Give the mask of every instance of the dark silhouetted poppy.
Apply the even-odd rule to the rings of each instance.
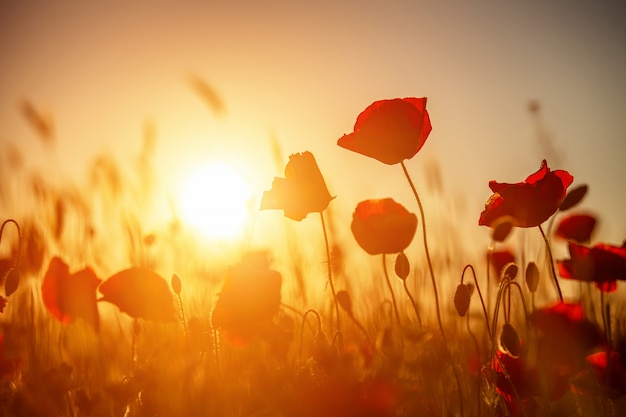
[[[172,322],[176,320],[176,315],[173,302],[173,298],[166,280],[151,270],[138,267],[134,267],[122,271],[115,274],[102,283],[98,291],[104,296],[98,301],[107,301],[117,306],[123,312],[134,318],[142,318],[148,320],[162,322]]]
[[[42,286],[42,293],[43,303],[53,317],[65,324],[73,323],[77,318],[85,320],[97,331],[99,327],[99,317],[96,299],[96,290],[101,281],[91,268],[86,268],[75,273],[71,274],[68,266],[58,257],[54,257],[50,262],[48,269],[44,276]]]
[[[574,383],[579,389],[579,393],[593,395],[597,392],[594,385],[598,384],[602,387],[605,394],[610,398],[618,398],[626,396],[626,374],[622,366],[619,353],[613,350],[603,350],[591,354],[586,357],[587,364],[589,365],[589,375],[583,375],[589,378],[584,383],[580,377]],[[590,376],[593,381],[589,381]]]
[[[285,178],[275,177],[270,190],[264,192],[260,206],[260,210],[271,209],[282,209],[286,217],[299,221],[305,218],[308,213],[321,212],[326,209],[330,201],[334,198],[330,194],[312,152],[306,152],[291,155],[285,169]]]
[[[594,282],[600,289],[606,292],[613,292],[616,288],[616,282],[619,280],[626,280],[626,242],[620,247],[599,243],[590,248],[570,241],[568,245],[570,255],[570,259],[562,260],[557,262],[559,274],[564,278],[590,282]]]
[[[554,235],[567,240],[572,240],[578,243],[584,244],[589,242],[596,225],[596,217],[588,214],[572,214],[560,220]]]
[[[233,345],[244,346],[257,337],[264,337],[270,334],[274,326],[273,320],[279,310],[281,295],[282,276],[278,272],[270,269],[266,252],[247,254],[240,263],[230,268],[226,275],[220,294],[212,314],[212,325],[220,330]]]
[[[0,296],[0,313],[2,313],[4,312],[4,308],[6,307],[8,299],[4,297]]]
[[[480,214],[479,225],[494,227],[504,220],[510,221],[514,227],[530,227],[539,226],[557,211],[566,194],[567,189],[574,179],[567,171],[561,170],[551,171],[543,159],[540,169],[521,182],[513,184],[490,181],[489,186],[493,193],[485,204],[485,210]]]
[[[359,114],[355,124],[353,133],[342,136],[336,143],[341,147],[378,160],[386,164],[393,165],[413,157],[422,148],[432,129],[431,124],[426,106],[427,98],[412,98],[399,98],[375,101]]]
[[[409,212],[400,204],[390,198],[366,200],[359,203],[354,211],[351,226],[352,232],[358,244],[368,253],[372,255],[381,254],[390,254],[402,252],[411,242],[417,229],[417,218],[415,214]]]
[[[552,367],[570,376],[581,370],[584,366],[585,357],[589,354],[591,349],[603,345],[605,341],[602,331],[597,325],[586,318],[581,304],[575,303],[559,302],[553,305],[536,310],[529,316],[529,320],[539,331],[539,336],[537,358],[538,366],[547,368]]]

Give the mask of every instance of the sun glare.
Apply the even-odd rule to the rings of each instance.
[[[220,240],[233,239],[243,231],[247,220],[249,203],[251,198],[250,188],[242,175],[230,165],[224,162],[212,162],[192,172],[181,188],[180,193],[181,214],[184,222],[194,227],[208,238]]]

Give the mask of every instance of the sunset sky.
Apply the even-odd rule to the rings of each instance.
[[[536,171],[544,157],[552,169],[567,169],[574,177],[574,185],[589,183],[590,192],[582,207],[601,216],[597,239],[617,245],[626,237],[626,162],[626,6],[618,1],[555,0],[547,1],[398,1],[380,2],[314,1],[274,1],[184,2],[178,1],[0,2],[0,144],[15,144],[27,155],[29,164],[47,172],[82,178],[93,155],[106,151],[128,164],[138,155],[145,120],[153,120],[157,133],[156,171],[164,190],[175,190],[190,168],[210,158],[223,158],[244,171],[257,198],[270,187],[274,175],[284,175],[274,164],[270,138],[278,140],[283,157],[308,150],[314,154],[335,200],[331,203],[348,214],[362,198],[391,197],[416,210],[399,166],[388,166],[336,146],[337,138],[352,131],[356,116],[373,101],[387,97],[427,96],[433,130],[423,149],[406,164],[424,195],[434,194],[425,175],[439,165],[444,188],[437,198],[424,201],[432,225],[437,223],[437,209],[451,210],[460,229],[479,231],[478,217],[490,192],[487,181],[517,182]],[[24,98],[54,117],[57,141],[50,150],[19,114],[19,103]],[[202,78],[214,88],[224,102],[224,115],[214,115],[188,84],[190,74]],[[542,149],[527,105],[532,99],[541,103],[540,119],[556,153]]]

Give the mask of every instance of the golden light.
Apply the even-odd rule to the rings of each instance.
[[[194,227],[208,238],[218,240],[226,240],[233,239],[242,233],[246,225],[248,214],[248,208],[251,197],[251,190],[243,175],[228,163],[219,161],[209,163],[194,171],[182,185],[179,196],[181,208],[181,214],[183,222]]]

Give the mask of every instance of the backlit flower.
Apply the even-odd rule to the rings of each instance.
[[[291,155],[285,169],[285,178],[275,177],[270,190],[263,193],[260,209],[282,209],[286,217],[299,221],[305,218],[308,213],[321,212],[326,209],[330,201],[334,198],[330,194],[313,154],[308,151]]]
[[[366,200],[359,203],[354,211],[351,227],[352,232],[358,244],[368,253],[372,255],[381,254],[390,254],[402,252],[411,242],[417,229],[417,218],[415,214],[409,212],[400,204],[390,198]]]
[[[557,263],[560,275],[564,278],[590,282],[594,282],[601,290],[608,292],[615,291],[617,280],[626,280],[626,242],[620,247],[599,243],[590,248],[570,241],[568,245],[570,255],[570,259],[562,260]]]
[[[95,329],[99,329],[99,317],[96,299],[96,290],[101,281],[91,268],[86,268],[71,274],[68,266],[58,257],[54,257],[50,262],[48,269],[43,279],[42,288],[43,303],[53,317],[65,324],[73,323],[77,318],[83,319]]]
[[[386,164],[392,165],[411,158],[422,148],[432,129],[431,124],[426,106],[427,98],[399,98],[375,101],[359,114],[352,133],[342,136],[336,143],[341,147],[378,160]]]
[[[543,159],[540,169],[528,177],[522,182],[512,184],[490,181],[489,186],[493,193],[485,204],[485,210],[480,214],[479,225],[494,227],[503,219],[507,219],[516,227],[530,227],[539,226],[557,211],[566,194],[567,189],[574,179],[567,171],[561,170],[551,171]]]
[[[256,337],[266,337],[272,330],[274,326],[273,320],[279,310],[281,298],[281,291],[282,277],[277,271],[271,270],[265,253],[253,253],[247,255],[242,262],[230,268],[226,276],[218,299],[212,314],[212,320],[213,326],[221,330],[228,340],[235,345],[245,345]]]
[[[588,214],[574,214],[563,218],[560,221],[555,232],[555,236],[568,240],[572,240],[578,243],[586,243],[591,240],[591,236],[596,225],[596,217]]]
[[[566,373],[570,376],[582,369],[586,357],[592,349],[603,345],[605,341],[602,331],[595,323],[586,318],[581,304],[575,303],[559,302],[550,306],[535,310],[529,317],[529,322],[535,326],[539,333],[537,360],[539,366],[556,368],[562,373]]]
[[[174,309],[173,298],[166,280],[148,268],[132,267],[119,272],[110,277],[98,289],[103,296],[100,300],[109,302],[115,305],[123,312],[134,318],[142,318],[148,320],[162,322],[172,322],[176,320],[176,314]]]

